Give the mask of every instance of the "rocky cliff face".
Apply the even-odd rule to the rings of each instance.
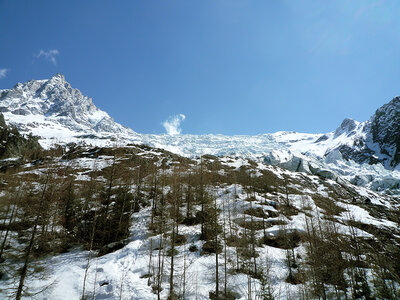
[[[386,169],[394,169],[400,164],[400,97],[395,97],[393,100],[379,108],[369,120],[358,125],[355,121],[349,119],[345,119],[340,127],[334,133],[333,139],[346,139],[345,142],[339,142],[334,150],[339,150],[345,160],[352,160],[358,163],[376,164],[381,163]]]
[[[370,121],[370,132],[373,142],[379,146],[380,152],[388,157],[388,166],[395,167],[400,163],[400,97],[395,97],[393,100],[378,109]]]

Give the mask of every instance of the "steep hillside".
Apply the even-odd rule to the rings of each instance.
[[[340,182],[305,173],[294,172],[245,158],[231,156],[219,157],[207,155],[193,159],[184,158],[166,151],[145,146],[131,146],[120,148],[96,148],[75,146],[46,153],[41,160],[10,169],[1,179],[0,292],[1,298],[14,297],[19,293],[33,299],[269,299],[354,299],[359,298],[396,299],[400,280],[400,202],[398,197],[385,195],[344,182]]]

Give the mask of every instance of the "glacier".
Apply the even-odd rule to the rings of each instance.
[[[71,87],[62,74],[57,74],[51,78],[44,80],[31,80],[25,83],[18,83],[12,89],[0,90],[0,111],[9,125],[16,126],[20,132],[39,136],[41,145],[46,148],[61,144],[75,143],[88,145],[113,147],[134,144],[144,144],[152,147],[164,149],[173,153],[187,157],[197,157],[205,154],[219,156],[245,157],[264,164],[274,165],[293,171],[303,172],[338,181],[343,180],[378,191],[396,194],[400,192],[400,177],[396,139],[398,132],[396,128],[400,122],[400,98],[397,97],[378,111],[370,120],[361,123],[347,118],[334,132],[315,134],[282,131],[251,136],[245,135],[228,136],[217,134],[196,135],[186,134],[169,135],[165,134],[141,134],[116,122],[105,112],[96,107],[91,98],[85,96],[77,89]]]

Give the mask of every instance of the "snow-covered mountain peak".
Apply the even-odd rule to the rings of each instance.
[[[1,98],[0,107],[2,107],[2,111],[8,111],[14,114],[21,115],[37,114],[54,115],[65,113],[69,108],[83,106],[85,110],[92,111],[97,110],[90,98],[83,96],[81,92],[77,89],[72,88],[63,75],[58,74],[47,80],[31,80],[25,83],[17,83],[12,89],[4,90],[0,96]]]
[[[57,74],[47,80],[31,80],[25,83],[19,83],[9,90],[4,90],[0,92],[0,112],[3,112],[6,120],[23,132],[31,132],[47,139],[53,139],[53,142],[60,142],[59,139],[71,141],[82,136],[97,137],[101,139],[110,138],[114,135],[129,136],[136,134],[131,130],[117,123],[105,112],[100,110],[93,104],[92,99],[84,95],[77,89],[71,87],[62,74]]]
[[[69,83],[67,82],[66,82],[65,77],[64,75],[60,73],[56,73],[53,77],[51,77],[49,81],[58,82],[65,83]]]
[[[345,119],[344,119],[341,125],[335,131],[334,136],[337,137],[343,134],[344,133],[349,134],[355,130],[360,123],[352,119],[348,118],[347,118]]]

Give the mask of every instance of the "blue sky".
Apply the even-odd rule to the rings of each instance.
[[[51,77],[54,73],[63,73],[71,84],[93,99],[96,105],[110,114],[116,121],[141,133],[165,133],[162,123],[171,116],[183,114],[182,133],[256,134],[284,130],[318,133],[334,130],[346,116],[361,121],[368,119],[376,109],[400,93],[400,1],[244,1],[213,0],[151,1],[36,1],[0,0],[0,88],[9,88],[18,82]]]

